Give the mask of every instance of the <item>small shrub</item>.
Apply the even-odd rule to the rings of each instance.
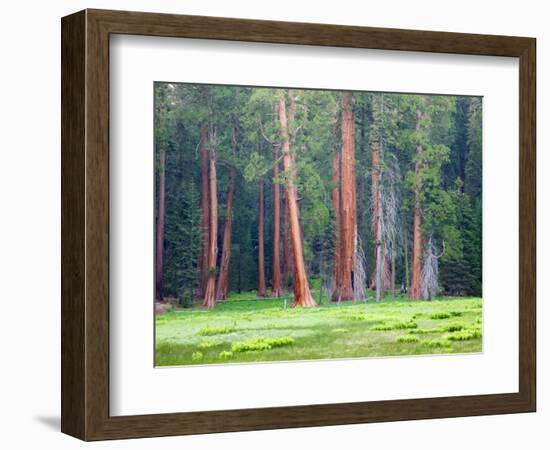
[[[386,331],[395,330],[412,329],[416,329],[418,326],[418,324],[410,319],[409,321],[392,321],[373,326],[371,329],[375,331]]]
[[[428,334],[439,333],[441,330],[439,328],[435,328],[425,329],[418,328],[416,329],[410,329],[408,332],[408,333],[413,334]]]
[[[222,344],[222,341],[218,340],[210,339],[212,340],[206,340],[199,343],[198,347],[202,349],[206,349]]]
[[[453,317],[458,317],[462,316],[463,313],[459,311],[450,311],[450,315]]]
[[[351,315],[347,316],[348,321],[349,320],[356,321],[362,321],[366,319],[366,318],[364,314],[354,314],[356,315]]]
[[[229,351],[222,351],[219,353],[219,357],[222,359],[228,359],[232,358],[233,354],[233,352]]]
[[[231,347],[232,352],[237,352],[258,351],[269,350],[273,348],[289,345],[291,345],[294,343],[294,339],[290,337],[272,338],[265,338],[261,337],[246,341],[233,343]]]
[[[447,319],[451,317],[451,314],[444,312],[435,312],[437,313],[433,313],[430,315],[430,319],[438,320]]]
[[[409,321],[396,322],[395,325],[394,329],[414,329],[418,328],[418,324],[415,322],[411,320]]]
[[[432,340],[427,340],[422,343],[428,347],[435,348],[449,347],[449,342],[444,339],[436,339]]]
[[[181,307],[185,308],[189,308],[193,306],[195,302],[194,303],[193,293],[191,289],[181,289],[178,296],[178,302]]]
[[[200,330],[197,334],[201,336],[209,336],[223,334],[227,334],[231,333],[235,330],[235,326],[231,327],[225,326],[227,327],[206,327]]]
[[[477,329],[469,329],[471,330],[466,330],[458,332],[453,333],[445,336],[445,339],[452,341],[464,341],[479,338],[481,337],[481,330]]]
[[[199,351],[192,353],[192,360],[195,361],[199,361],[203,359],[203,353]]]
[[[441,327],[441,331],[448,332],[454,332],[461,331],[465,329],[465,327],[463,324],[459,323],[453,323],[455,324],[451,324],[445,325]]]
[[[401,336],[397,337],[396,341],[399,343],[415,343],[419,341],[419,339],[417,336],[413,335],[404,335],[406,336]]]

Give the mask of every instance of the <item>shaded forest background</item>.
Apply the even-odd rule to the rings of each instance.
[[[430,299],[443,292],[447,295],[482,295],[482,257],[482,100],[477,97],[278,89],[186,84],[155,83],[155,185],[156,299],[177,298],[184,307],[206,298],[210,278],[215,301],[224,300],[223,291],[257,291],[258,296],[278,296],[284,291],[293,291],[298,298],[297,276],[290,222],[288,191],[293,189],[307,285],[314,281],[333,300],[380,298],[384,291],[408,293],[413,299]]]

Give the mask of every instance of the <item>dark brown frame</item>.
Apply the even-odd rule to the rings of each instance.
[[[281,22],[99,10],[85,10],[62,18],[62,410],[61,428],[63,432],[85,440],[95,440],[300,427],[525,412],[535,411],[536,405],[536,146],[536,40],[532,38]],[[520,100],[518,107],[520,122],[519,156],[520,162],[519,243],[519,393],[365,402],[131,416],[109,416],[109,75],[109,34],[126,34],[359,48],[514,57],[519,57]]]

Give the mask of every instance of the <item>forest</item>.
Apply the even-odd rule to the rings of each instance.
[[[323,306],[392,301],[403,304],[424,299],[434,303],[482,296],[482,101],[481,97],[294,89],[171,83],[155,83],[155,162],[155,301],[158,314],[170,310],[171,314],[231,308],[230,303],[243,300],[237,309],[264,308],[266,304],[292,310]],[[476,315],[472,323],[481,323]]]

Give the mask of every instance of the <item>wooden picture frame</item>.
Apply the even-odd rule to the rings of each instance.
[[[281,22],[99,10],[85,10],[63,18],[62,28],[62,410],[61,427],[63,432],[84,440],[114,439],[331,425],[526,412],[536,411],[536,133],[535,112],[536,40],[532,38]],[[520,169],[519,208],[519,391],[514,393],[364,402],[130,416],[109,416],[109,38],[110,34],[122,34],[307,45],[511,57],[519,57],[519,165]]]

